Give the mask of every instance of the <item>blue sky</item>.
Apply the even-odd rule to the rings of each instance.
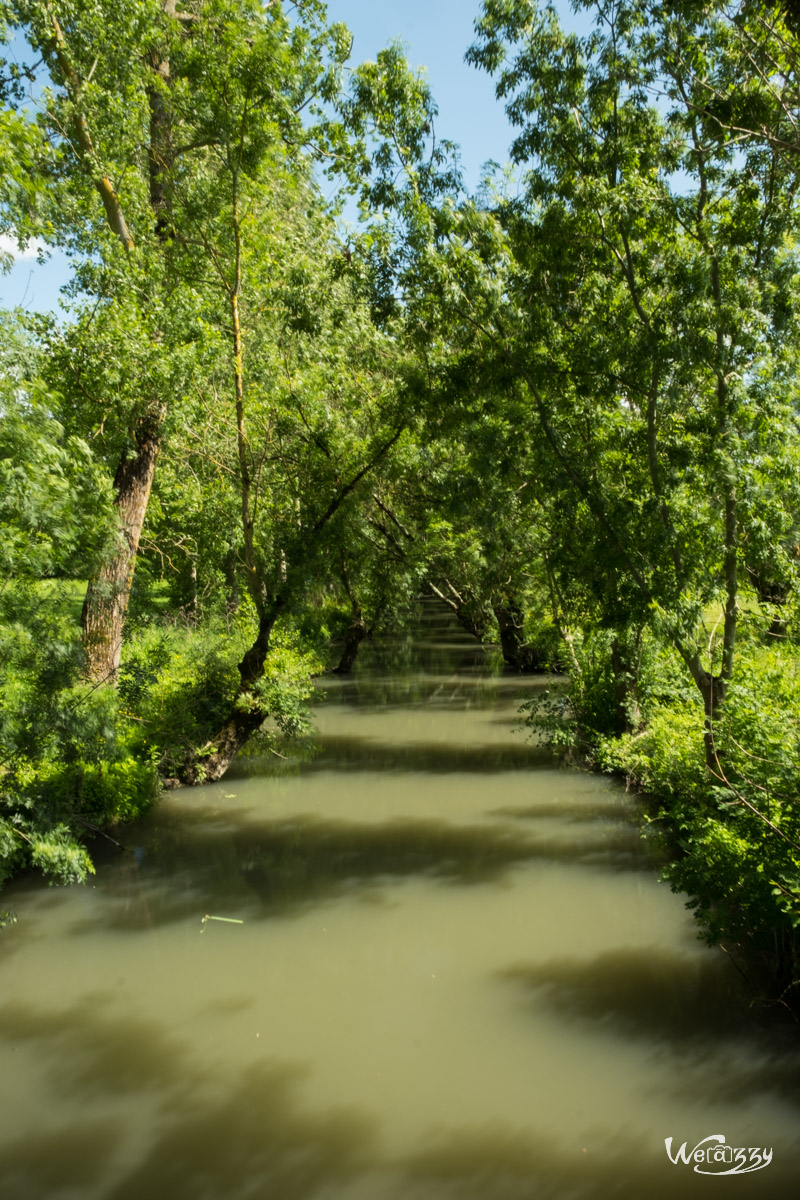
[[[479,0],[353,0],[328,0],[329,20],[344,22],[355,36],[351,60],[354,64],[377,57],[378,50],[397,37],[404,41],[411,65],[426,67],[431,88],[439,107],[437,135],[459,143],[466,186],[472,191],[480,181],[482,165],[489,159],[505,163],[511,132],[501,105],[495,99],[491,79],[463,62],[464,55],[473,38],[473,22],[479,10]],[[0,277],[0,307],[20,306],[41,310],[57,308],[58,290],[70,274],[65,256],[54,254],[46,266],[37,266],[35,248],[30,249],[27,257],[18,257],[10,273]],[[0,248],[9,250],[14,247],[0,238]],[[563,0],[558,6],[569,15],[568,4]]]
[[[464,55],[473,38],[473,23],[479,10],[478,0],[362,0],[328,0],[329,19],[343,21],[355,35],[351,61],[357,63],[375,58],[379,50],[393,39],[400,38],[405,44],[407,55],[412,66],[426,68],[431,89],[439,107],[437,134],[460,144],[466,185],[472,190],[478,185],[481,165],[489,159],[505,161],[510,138],[510,129],[501,105],[495,100],[492,82],[487,75],[464,63]]]

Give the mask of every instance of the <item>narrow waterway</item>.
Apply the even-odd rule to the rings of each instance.
[[[218,785],[170,793],[146,823],[123,834],[130,853],[98,850],[98,875],[85,887],[53,890],[25,880],[5,889],[1,901],[19,920],[0,935],[0,1199],[5,1200],[563,1200],[722,1195],[770,1197],[790,1194],[800,1167],[800,1038],[796,1027],[755,1008],[728,958],[701,945],[682,899],[671,894],[632,818],[632,802],[615,783],[558,765],[516,730],[520,700],[544,682],[505,675],[445,617],[428,616],[421,638],[391,656],[366,650],[351,681],[325,681],[317,752],[248,765]],[[724,1134],[728,1146],[772,1149],[770,1166],[742,1178],[713,1181],[666,1157],[665,1137],[690,1149],[710,1134]]]

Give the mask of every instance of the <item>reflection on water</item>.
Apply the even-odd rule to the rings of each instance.
[[[795,1032],[756,1009],[725,956],[702,948],[681,900],[657,882],[657,866],[631,819],[631,800],[611,782],[560,767],[515,729],[520,699],[548,681],[504,674],[495,658],[428,614],[426,633],[411,644],[366,655],[352,680],[325,680],[316,754],[244,763],[219,785],[167,795],[157,813],[127,834],[128,854],[102,854],[94,884],[59,892],[21,881],[3,896],[21,920],[0,936],[0,1196],[5,1200],[184,1200],[513,1200],[705,1195],[711,1187],[759,1197],[784,1196],[800,1164],[800,1059]],[[694,1143],[718,1131],[733,1145],[773,1147],[773,1164],[754,1175],[719,1185],[667,1160],[664,1138]],[[208,914],[243,923],[201,922]]]

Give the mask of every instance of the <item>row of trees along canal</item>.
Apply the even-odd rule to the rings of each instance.
[[[2,222],[8,234],[68,250],[75,267],[66,320],[3,315],[0,779],[1,874],[33,864],[55,879],[81,879],[92,867],[81,835],[138,815],[165,781],[218,780],[242,748],[302,730],[314,672],[351,669],[363,637],[402,625],[420,593],[436,594],[480,640],[499,640],[512,667],[569,671],[569,690],[546,699],[530,717],[604,768],[624,772],[653,796],[651,811],[671,847],[670,881],[691,896],[707,938],[757,953],[783,990],[797,977],[800,878],[797,589],[800,525],[798,485],[798,38],[793,5],[626,1],[586,4],[591,34],[564,33],[553,10],[528,0],[484,0],[467,60],[491,74],[515,130],[509,170],[491,172],[476,197],[462,190],[456,147],[437,136],[434,99],[396,46],[362,66],[346,67],[351,37],[313,0],[286,9],[276,0],[79,0],[0,5],[10,46],[2,73]],[[362,222],[346,243],[320,191],[322,172],[361,203]]]

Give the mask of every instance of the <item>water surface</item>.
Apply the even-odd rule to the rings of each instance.
[[[657,866],[632,817],[634,803],[617,784],[559,765],[516,730],[520,699],[547,682],[503,674],[446,619],[429,618],[423,636],[398,658],[366,652],[352,681],[328,680],[317,714],[319,753],[245,764],[219,785],[169,793],[149,820],[122,835],[131,852],[98,851],[98,874],[88,886],[56,890],[21,881],[3,893],[20,922],[0,935],[0,1195],[6,1200],[503,1200],[729,1195],[785,1196],[800,1166],[800,1057],[796,1029],[755,1007],[726,955],[703,947],[682,901],[658,881]],[[773,1148],[772,1165],[744,1178],[712,1181],[666,1159],[665,1137],[693,1145],[714,1132],[736,1146]],[[202,922],[207,914],[243,922]]]

